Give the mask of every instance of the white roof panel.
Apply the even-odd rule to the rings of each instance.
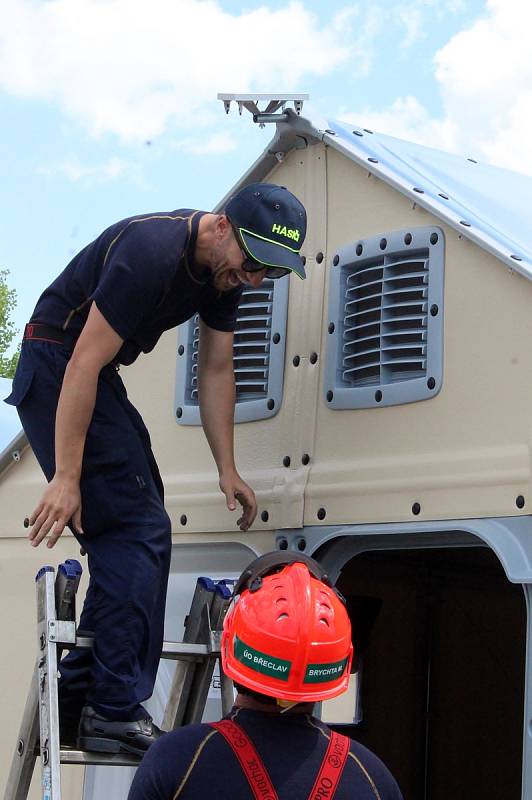
[[[524,175],[424,146],[335,121],[330,121],[326,130],[315,129],[315,135],[386,181],[466,236],[498,257],[513,269],[532,280],[532,177]]]

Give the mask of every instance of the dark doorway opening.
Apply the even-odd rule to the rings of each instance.
[[[337,586],[346,597],[353,626],[354,643],[361,669],[359,705],[362,720],[349,728],[349,734],[378,754],[394,773],[406,800],[521,800],[523,726],[526,650],[526,604],[522,586],[509,583],[495,554],[486,547],[470,548],[370,552],[354,557],[343,569]]]

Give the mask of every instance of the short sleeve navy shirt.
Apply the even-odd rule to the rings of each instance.
[[[155,213],[127,218],[111,226],[76,256],[59,276],[43,293],[37,303],[32,320],[66,330],[75,339],[82,329],[93,300],[107,321],[124,341],[117,360],[124,364],[131,364],[140,353],[151,351],[163,332],[180,324],[199,312],[201,318],[209,327],[222,331],[234,331],[242,288],[220,293],[210,282],[210,272],[200,270],[193,259],[199,221],[205,212],[183,209],[167,213]]]
[[[222,735],[206,724],[182,727],[161,737],[148,751],[136,773],[127,800],[217,800],[252,800],[253,795],[246,777],[233,751]],[[327,726],[309,715],[293,713],[281,715],[234,708],[229,716],[245,730],[259,754],[280,800],[307,800],[310,794],[327,750],[330,731]],[[377,756],[355,741],[351,741],[350,752],[333,800],[402,800],[402,795],[391,773]]]

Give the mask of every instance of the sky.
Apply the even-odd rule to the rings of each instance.
[[[111,223],[133,214],[188,207],[212,209],[267,146],[274,133],[272,125],[261,130],[247,113],[240,118],[234,105],[227,116],[217,92],[306,92],[311,96],[302,113],[337,119],[532,175],[532,54],[528,37],[532,24],[532,4],[527,0],[374,0],[370,3],[335,0],[246,0],[0,0],[0,269],[9,269],[9,286],[17,291],[16,325],[21,329],[41,292],[77,252]]]

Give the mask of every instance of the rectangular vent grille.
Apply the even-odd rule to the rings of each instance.
[[[274,287],[272,280],[264,279],[259,288],[245,287],[239,307],[235,332],[233,352],[237,403],[252,400],[265,399],[268,394]],[[198,394],[199,317],[195,315],[192,322],[192,341],[190,388],[190,404],[199,405]]]
[[[345,300],[343,319],[343,334],[341,380],[345,387],[363,387],[424,378],[427,373],[427,342],[429,275],[429,259],[427,250],[415,253],[412,257],[384,257],[358,265],[353,271],[346,271]]]
[[[326,362],[324,370],[324,399],[330,409],[380,408],[431,399],[440,392],[443,381],[443,326],[445,239],[443,230],[435,226],[424,226],[384,233],[343,245],[332,259],[329,284],[329,316],[326,341]]]

